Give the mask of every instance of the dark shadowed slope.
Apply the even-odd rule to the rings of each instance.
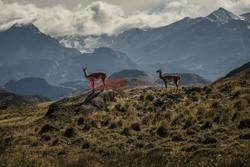
[[[250,80],[250,62],[247,63],[233,70],[223,77],[217,80],[216,82],[224,81],[229,80],[239,79],[244,80]]]
[[[70,94],[73,90],[73,89],[68,88],[61,86],[53,86],[48,84],[45,79],[33,77],[28,77],[30,78],[25,78],[18,80],[12,80],[8,82],[4,85],[4,89],[11,92],[18,94],[25,95],[40,95],[46,97],[50,99],[56,99]]]
[[[140,70],[134,69],[130,69],[132,70],[123,70],[119,72],[114,73],[109,76],[109,78],[115,79],[122,78],[139,78],[148,76],[146,73]]]
[[[35,95],[37,96],[26,96],[18,95],[14,93],[7,92],[3,90],[0,90],[0,110],[12,106],[18,106],[32,103],[41,102],[50,101],[49,99],[41,96]]]

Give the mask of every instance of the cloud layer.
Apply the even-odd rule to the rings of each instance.
[[[58,36],[80,34],[84,35],[117,34],[131,28],[153,28],[163,26],[188,16],[193,17],[204,16],[220,7],[223,7],[234,12],[239,13],[249,12],[250,8],[250,0],[174,0],[169,0],[166,4],[162,4],[158,10],[154,9],[149,9],[145,11],[138,11],[132,14],[126,15],[120,6],[110,4],[99,1],[93,3],[87,6],[78,5],[74,10],[70,10],[60,5],[48,8],[39,8],[32,4],[27,4],[13,3],[9,4],[5,3],[0,0],[0,30],[5,29],[16,23],[22,24],[33,23],[42,31],[53,36]]]

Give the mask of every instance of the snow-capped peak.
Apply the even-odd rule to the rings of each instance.
[[[238,16],[235,14],[223,8],[219,8],[219,9],[213,12],[206,17],[208,19],[213,22],[217,22],[219,26],[220,25],[224,24],[230,21],[231,20],[240,20],[241,18],[242,17]]]
[[[10,29],[11,30],[17,31],[18,30],[24,30],[32,32],[35,34],[40,34],[41,33],[39,29],[33,24],[17,24],[17,23],[13,25]]]

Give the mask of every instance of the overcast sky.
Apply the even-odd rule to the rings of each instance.
[[[85,35],[90,34],[116,34],[131,28],[153,28],[167,25],[173,22],[181,19],[187,16],[192,17],[205,16],[221,7],[231,11],[236,14],[240,14],[250,12],[250,0],[103,0],[99,1],[91,0],[0,0],[0,29],[2,30],[7,28],[16,23],[33,23],[43,32],[55,36],[81,34]]]
[[[163,4],[170,0],[101,0],[102,2],[106,2],[111,4],[115,4],[121,6],[123,10],[127,13],[132,12],[139,9],[144,9],[157,5],[163,3]],[[89,5],[94,2],[96,1],[94,0],[2,0],[5,2],[12,3],[14,2],[31,3],[35,4],[38,7],[49,7],[54,6],[60,4],[69,9],[73,9],[74,8],[79,4],[85,5],[83,6]]]

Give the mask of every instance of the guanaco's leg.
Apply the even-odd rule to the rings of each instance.
[[[95,87],[94,88],[95,84],[93,80],[92,82],[92,90],[94,93]]]
[[[102,91],[104,91],[106,84],[105,83],[106,77],[103,77],[102,80],[103,84],[102,88],[103,87]]]
[[[104,88],[106,84],[105,83],[106,78],[105,77],[101,80],[103,80],[103,82]]]
[[[167,82],[165,80],[164,84],[165,82],[165,86],[167,90]]]
[[[177,88],[178,91],[178,80],[175,80],[174,82]]]

